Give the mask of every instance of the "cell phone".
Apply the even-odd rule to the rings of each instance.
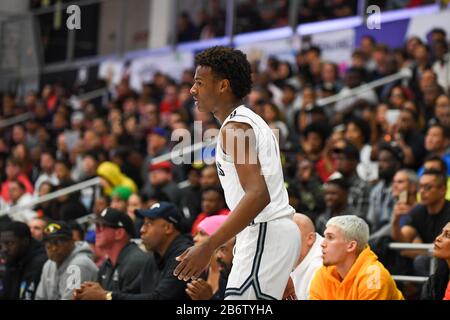
[[[408,200],[408,192],[409,191],[405,190],[401,192],[400,193],[398,199],[398,203],[406,204]]]

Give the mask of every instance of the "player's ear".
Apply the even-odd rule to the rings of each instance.
[[[231,89],[231,85],[229,80],[227,79],[222,79],[221,81],[220,79],[220,84],[219,89],[221,93],[222,93],[226,92],[230,87]]]

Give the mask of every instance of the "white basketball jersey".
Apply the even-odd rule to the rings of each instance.
[[[285,189],[282,169],[278,142],[275,135],[267,124],[261,117],[245,106],[241,105],[234,110],[226,119],[220,129],[219,138],[222,133],[222,128],[229,122],[240,122],[245,123],[251,126],[254,132],[256,139],[256,151],[270,196],[270,202],[259,214],[254,220],[254,223],[264,222],[280,218],[281,217],[292,215],[295,211],[289,204],[289,200],[286,188]],[[224,190],[226,203],[232,212],[243,197],[245,193],[240,183],[234,164],[231,159],[231,157],[224,152],[221,145],[220,137],[217,142],[216,151],[216,163],[219,177],[222,186]]]

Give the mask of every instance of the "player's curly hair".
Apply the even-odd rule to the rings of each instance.
[[[229,79],[232,91],[238,99],[242,99],[250,92],[252,84],[251,75],[251,68],[246,56],[242,51],[231,48],[220,46],[214,46],[198,54],[195,58],[195,66],[207,66],[211,68],[216,75],[224,79]]]

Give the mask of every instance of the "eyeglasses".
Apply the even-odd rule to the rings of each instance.
[[[432,191],[430,190],[436,187],[440,187],[439,186],[431,185],[419,185],[419,191],[422,190],[426,192]]]
[[[102,231],[106,228],[118,229],[117,228],[119,227],[109,225],[102,223],[97,222],[96,224],[95,222],[96,230],[101,231]]]

